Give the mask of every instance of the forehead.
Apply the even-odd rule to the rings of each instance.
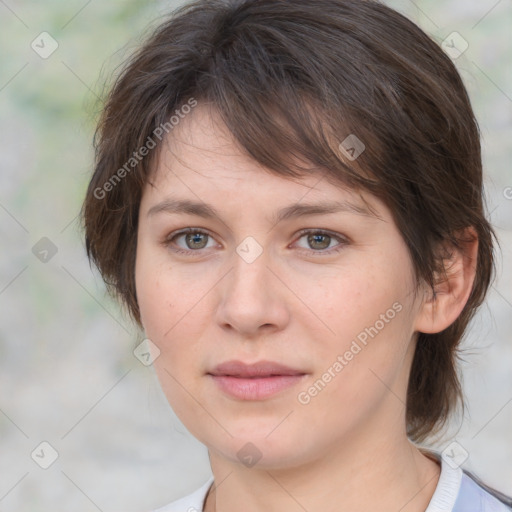
[[[199,103],[192,112],[185,116],[166,136],[160,149],[160,157],[151,180],[154,185],[160,185],[169,180],[174,180],[183,176],[194,178],[193,174],[210,182],[215,181],[228,180],[243,181],[248,171],[258,170],[273,175],[247,155],[241,149],[215,109],[204,103]]]
[[[285,176],[263,166],[244,152],[215,109],[203,103],[199,103],[190,114],[186,115],[169,133],[161,146],[158,163],[144,190],[143,199],[146,211],[171,195],[180,198],[189,198],[197,202],[211,202],[217,199],[224,203],[238,203],[242,208],[248,200],[259,202],[259,208],[271,209],[273,205],[286,204],[293,202],[310,203],[324,200],[339,201],[363,214],[374,214],[383,210],[383,205],[376,197],[362,191],[349,188],[338,181],[325,169],[309,165],[309,172],[297,177]],[[301,161],[302,166],[308,163]]]

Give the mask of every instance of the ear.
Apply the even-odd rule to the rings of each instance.
[[[449,242],[444,243],[440,249],[444,252],[442,256],[442,265],[444,272],[436,272],[434,276],[434,291],[429,287],[425,294],[425,298],[416,319],[415,330],[424,333],[438,333],[450,326],[458,317],[466,304],[471,292],[476,273],[478,249],[478,236],[473,227],[469,227],[456,234],[458,242],[457,247]]]

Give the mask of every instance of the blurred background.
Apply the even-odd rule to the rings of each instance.
[[[88,266],[77,218],[92,168],[92,138],[105,82],[167,12],[184,2],[168,1],[108,1],[86,0],[31,2],[19,0],[0,0],[0,371],[0,511],[32,512],[52,510],[140,512],[158,507],[194,490],[211,475],[206,448],[193,438],[174,415],[161,392],[151,366],[144,366],[132,353],[143,338],[116,303],[107,297],[98,272]],[[386,2],[415,21],[441,45],[443,39],[467,86],[482,132],[488,210],[501,242],[497,279],[466,340],[463,367],[467,411],[433,447],[441,451],[455,440],[470,454],[464,465],[491,485],[512,496],[512,70],[512,3],[508,0],[469,2],[461,0],[397,1]]]

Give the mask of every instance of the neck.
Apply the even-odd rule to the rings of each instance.
[[[382,512],[425,512],[439,480],[440,470],[439,464],[423,454],[407,438],[401,444],[378,443],[372,447],[368,446],[364,452],[348,448],[341,453],[332,453],[306,465],[289,468],[263,470],[241,467],[211,454],[210,458],[215,481],[208,494],[204,512],[233,512],[241,510],[245,512],[274,512],[285,510],[292,512],[320,512],[346,510],[353,512],[364,512],[368,510],[378,510]]]

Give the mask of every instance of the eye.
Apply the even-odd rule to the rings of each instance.
[[[170,249],[175,252],[185,254],[199,253],[201,250],[216,247],[212,237],[207,231],[197,228],[186,228],[172,234],[162,242],[165,247],[171,246]],[[300,232],[298,241],[306,239],[307,248],[299,245],[299,249],[304,250],[310,254],[331,254],[342,250],[349,242],[347,238],[339,234],[336,234],[326,230],[312,229],[305,229]],[[333,245],[334,241],[338,241],[338,245]],[[213,245],[207,246],[210,240]],[[178,242],[182,240],[181,244]]]
[[[208,238],[212,236],[206,231],[196,228],[186,228],[170,236],[163,241],[164,246],[168,246],[173,245],[172,250],[178,253],[184,253],[186,254],[194,252],[207,248]],[[179,245],[174,241],[182,239],[185,246]]]
[[[299,233],[301,235],[299,239],[300,240],[305,238],[308,247],[304,248],[309,252],[318,253],[327,253],[329,254],[340,251],[344,246],[348,244],[348,240],[343,236],[324,230],[313,230],[304,230]],[[336,241],[340,242],[332,247],[331,242]]]

